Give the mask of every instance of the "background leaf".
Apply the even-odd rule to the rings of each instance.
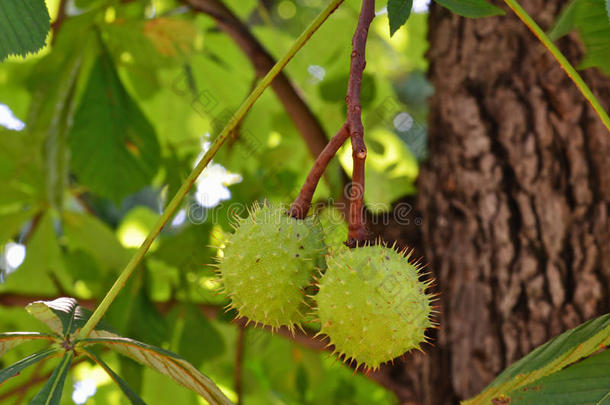
[[[591,67],[597,67],[610,76],[610,19],[608,5],[606,1],[606,8],[600,0],[573,0],[562,12],[548,35],[555,40],[567,34],[574,29],[578,31],[586,49],[585,55],[578,67],[580,69],[585,69]]]
[[[474,18],[478,18],[506,14],[503,10],[491,4],[484,0],[434,0],[439,4],[457,14],[465,17]]]
[[[14,55],[25,56],[29,53],[33,53],[42,48],[45,44],[45,40],[50,27],[50,17],[44,0],[4,0],[0,2],[0,39],[0,63],[9,55]]]
[[[387,7],[389,20],[390,30],[390,37],[404,24],[405,24],[410,15],[413,4],[413,0],[388,0],[388,4]]]
[[[96,193],[107,196],[117,203],[125,196],[138,190],[148,184],[157,171],[160,161],[160,148],[153,127],[123,86],[109,56],[104,53],[97,60],[90,74],[89,80],[74,118],[74,122],[69,137],[69,144],[72,155],[72,167],[81,182],[89,187]]]

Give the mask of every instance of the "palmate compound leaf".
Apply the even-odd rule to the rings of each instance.
[[[478,395],[471,399],[464,402],[464,405],[489,404],[495,398],[500,398],[527,385],[536,383],[542,378],[552,374],[610,344],[610,313],[586,322],[556,337],[540,346],[506,369]]]
[[[66,351],[59,365],[55,369],[52,374],[43,387],[30,402],[29,405],[60,405],[62,394],[65,381],[70,369],[74,355],[74,351]]]
[[[610,404],[610,350],[606,350],[584,360],[530,384],[513,391],[502,398],[505,402],[510,400],[510,404],[523,405],[551,404],[556,405],[581,405],[588,404],[605,405]]]
[[[87,85],[75,115],[68,141],[72,159],[72,168],[80,182],[99,195],[106,196],[116,202],[120,202],[122,198],[148,185],[156,173],[160,163],[160,148],[154,128],[123,86],[110,56],[104,52],[96,61],[89,77]]]
[[[33,53],[39,50],[45,45],[45,41],[50,28],[50,17],[44,0],[1,0],[0,5],[0,63],[9,55],[16,55],[25,57],[29,53]]]
[[[134,405],[147,405],[132,388],[104,362],[92,351],[88,349],[84,349],[85,355],[90,358],[106,371],[106,372],[119,387],[121,390],[130,401]]]
[[[23,343],[34,340],[42,340],[55,341],[56,339],[54,336],[37,332],[10,332],[6,333],[0,333],[0,358],[8,351]]]
[[[489,3],[485,0],[434,0],[439,4],[455,13],[464,17],[477,18],[506,14],[503,10]]]
[[[567,34],[573,30],[577,30],[586,48],[586,54],[577,68],[584,69],[591,67],[597,67],[610,76],[610,7],[606,1],[606,7],[601,0],[574,0],[562,11],[555,24],[549,33],[550,38],[554,40]]]
[[[387,8],[388,12],[389,21],[390,29],[390,36],[392,36],[401,26],[405,24],[411,13],[412,8],[413,4],[413,0],[388,0]]]
[[[191,364],[174,353],[131,339],[118,336],[108,332],[100,331],[94,331],[89,338],[79,341],[79,345],[86,346],[99,344],[130,358],[168,376],[181,385],[199,394],[211,404],[228,405],[232,403],[215,384],[212,380],[203,374]]]

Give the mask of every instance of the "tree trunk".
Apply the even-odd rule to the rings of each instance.
[[[553,336],[610,310],[610,135],[558,64],[519,20],[509,11],[507,16],[474,20],[461,18],[433,5],[430,16],[429,78],[436,89],[431,101],[429,160],[420,175],[418,205],[424,220],[422,229],[425,258],[438,281],[441,298],[440,329],[428,356],[411,355],[396,378],[412,393],[402,401],[431,404],[455,403],[478,393],[504,368]],[[530,0],[523,4],[543,29],[548,29],[565,2]],[[610,101],[610,79],[591,68],[583,76],[608,110]],[[560,47],[572,62],[577,62],[583,51],[574,35],[559,42]]]

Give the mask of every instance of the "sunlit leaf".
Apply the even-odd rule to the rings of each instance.
[[[0,39],[0,62],[4,60],[8,55],[14,55],[25,56],[29,53],[33,53],[41,49],[45,44],[45,40],[50,27],[50,17],[44,0],[2,0],[0,3]]]
[[[92,312],[80,306],[74,298],[67,298],[63,297],[52,301],[38,301],[30,304],[25,308],[30,314],[44,323],[54,332],[63,336],[71,335],[84,326]],[[110,330],[110,328],[101,323],[97,325],[96,330]]]
[[[540,404],[569,405],[593,404],[600,405],[610,403],[610,349],[602,352],[548,376],[544,377],[533,383],[520,388],[506,395],[505,399],[510,400],[509,404],[522,405],[536,405]]]
[[[232,404],[231,402],[214,383],[211,379],[204,375],[192,365],[177,355],[173,353],[157,347],[151,346],[141,342],[107,333],[97,332],[94,336],[110,336],[103,338],[91,338],[80,341],[80,344],[85,345],[100,344],[109,348],[114,351],[129,357],[170,377],[180,384],[196,392],[212,404]]]
[[[535,383],[543,377],[554,373],[610,344],[610,313],[587,322],[558,336],[537,348],[502,372],[488,387],[475,397],[465,402],[465,404],[489,404],[493,398],[499,397],[529,384]]]
[[[51,356],[57,353],[59,350],[58,348],[54,348],[38,352],[27,357],[4,369],[0,370],[0,386],[8,379],[16,376],[23,370],[27,367]]]
[[[6,333],[0,333],[0,359],[4,353],[23,343],[35,340],[43,340],[54,341],[55,339],[52,335],[35,332],[10,332]]]
[[[413,0],[388,0],[388,4],[387,7],[389,20],[390,30],[391,37],[401,26],[405,24],[410,15],[413,4]]]
[[[66,351],[61,361],[43,387],[30,402],[29,405],[60,405],[62,393],[66,378],[70,370],[70,367],[75,354],[71,351]]]
[[[485,0],[435,0],[437,3],[459,15],[471,18],[478,18],[497,15],[504,15],[505,13],[503,10],[489,3]]]

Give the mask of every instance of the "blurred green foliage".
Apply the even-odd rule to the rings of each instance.
[[[0,129],[0,250],[1,254],[0,313],[0,331],[42,330],[16,303],[68,295],[90,305],[104,295],[204,149],[252,87],[257,78],[248,58],[209,16],[191,11],[179,1],[75,0],[66,10],[66,16],[50,35],[43,50],[26,58],[9,57],[0,67],[0,103],[11,109],[14,129],[25,123],[23,130]],[[334,361],[330,353],[313,350],[287,337],[248,327],[240,340],[240,329],[222,309],[227,299],[218,293],[218,281],[211,264],[231,227],[231,216],[258,200],[287,203],[295,197],[314,159],[275,95],[268,90],[249,113],[231,143],[218,154],[172,222],[160,235],[138,273],[131,279],[105,318],[122,335],[178,352],[213,379],[235,401],[235,367],[241,369],[243,404],[395,404],[393,393]],[[371,136],[371,159],[367,170],[371,180],[365,201],[375,210],[388,210],[392,201],[413,191],[421,150],[409,146],[425,144],[426,99],[431,90],[425,79],[426,14],[416,13],[390,39],[387,15],[380,15],[372,25],[363,95],[364,123]],[[330,137],[342,125],[345,114],[344,100],[353,32],[358,17],[359,1],[349,0],[336,12],[285,70]],[[274,57],[280,57],[325,4],[316,0],[259,2],[252,0],[225,1]],[[130,360],[102,351],[99,356],[150,404],[202,404],[198,396]],[[73,373],[68,375],[62,404],[73,404],[74,383],[95,385],[96,391],[86,404],[119,404],[128,401],[99,366],[76,359]],[[21,377],[7,381],[0,389],[0,403],[13,403],[18,397],[14,390],[26,384],[26,399],[33,398],[56,362],[47,361],[23,370]],[[341,183],[337,165],[315,196],[325,204],[338,200]],[[0,369],[30,354],[41,345],[35,342],[17,347],[0,358]],[[328,240],[339,244],[346,228],[337,212],[324,216],[332,232]],[[46,1],[52,20],[57,19],[60,1]],[[401,112],[411,118],[410,125],[398,125],[394,120]],[[342,157],[350,153],[346,145],[339,159],[349,173],[352,164]],[[243,358],[235,365],[239,345],[243,346]],[[25,249],[24,263],[18,264],[20,249]]]

